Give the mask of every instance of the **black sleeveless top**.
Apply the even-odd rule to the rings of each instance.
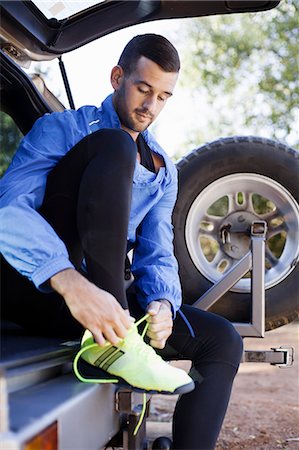
[[[146,142],[141,134],[139,134],[136,142],[138,147],[139,155],[140,153],[140,162],[145,168],[154,173],[156,173],[156,172],[152,155],[150,148]]]

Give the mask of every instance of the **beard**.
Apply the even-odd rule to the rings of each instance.
[[[137,108],[130,112],[126,106],[126,92],[123,84],[119,89],[119,90],[114,92],[113,101],[114,107],[119,117],[121,124],[126,128],[135,132],[142,132],[147,129],[154,119],[152,115],[147,108]]]

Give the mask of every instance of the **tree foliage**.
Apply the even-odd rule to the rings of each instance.
[[[22,134],[19,130],[10,116],[3,112],[0,112],[0,146],[1,150],[0,155],[0,177],[3,175],[8,166],[11,161],[12,157],[16,150],[22,137]]]
[[[247,129],[256,133],[283,140],[294,146],[298,143],[297,131],[299,90],[298,79],[298,12],[295,0],[283,0],[278,7],[270,11],[255,13],[236,14],[193,19],[189,22],[186,30],[187,38],[187,51],[184,55],[187,67],[184,84],[193,89],[194,95],[197,99],[208,98],[209,105],[213,107],[214,112],[209,120],[208,127],[212,136],[237,133],[240,128]]]
[[[16,151],[23,136],[22,134],[16,125],[12,117],[0,110],[0,177],[2,177],[10,163],[14,154]],[[46,65],[45,68],[41,63],[34,63],[32,69],[33,67],[33,73],[41,75],[45,80],[51,73],[50,67]]]

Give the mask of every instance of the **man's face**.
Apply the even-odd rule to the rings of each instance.
[[[111,82],[115,90],[113,98],[114,107],[120,119],[123,128],[131,134],[133,138],[137,138],[138,134],[146,129],[156,118],[165,105],[167,101],[172,95],[178,77],[178,73],[163,71],[160,66],[148,59],[142,56],[139,60],[135,70],[126,78],[122,70],[118,65],[112,71]]]

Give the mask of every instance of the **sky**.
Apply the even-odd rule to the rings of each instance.
[[[150,128],[159,142],[169,155],[175,159],[186,154],[208,141],[235,134],[242,135],[249,135],[256,134],[269,138],[272,131],[268,128],[260,128],[258,133],[249,127],[244,128],[242,111],[238,109],[242,104],[242,100],[236,103],[232,97],[233,105],[228,104],[225,96],[217,95],[211,105],[208,99],[201,90],[194,92],[181,84],[186,66],[190,62],[183,58],[188,46],[184,38],[184,33],[192,19],[174,19],[151,22],[134,26],[112,33],[63,56],[76,108],[85,105],[99,105],[112,91],[110,83],[110,74],[112,67],[116,65],[123,48],[131,38],[138,34],[153,32],[164,35],[178,48],[182,61],[181,74],[173,96],[168,102],[158,118]],[[42,63],[50,67],[46,81],[48,88],[59,97],[66,107],[69,107],[58,66],[57,59],[49,63]],[[220,113],[227,110],[233,118],[234,131],[225,127],[225,123],[221,122],[222,135],[217,134],[213,124],[221,120]],[[239,86],[235,94],[238,98],[243,100],[252,95],[248,90],[247,82]],[[268,105],[258,102],[258,106],[261,110]],[[200,79],[195,82],[200,87]],[[33,66],[29,71],[35,71]],[[193,137],[196,131],[197,137]],[[294,138],[290,135],[290,141]],[[191,140],[194,144],[188,144]]]

